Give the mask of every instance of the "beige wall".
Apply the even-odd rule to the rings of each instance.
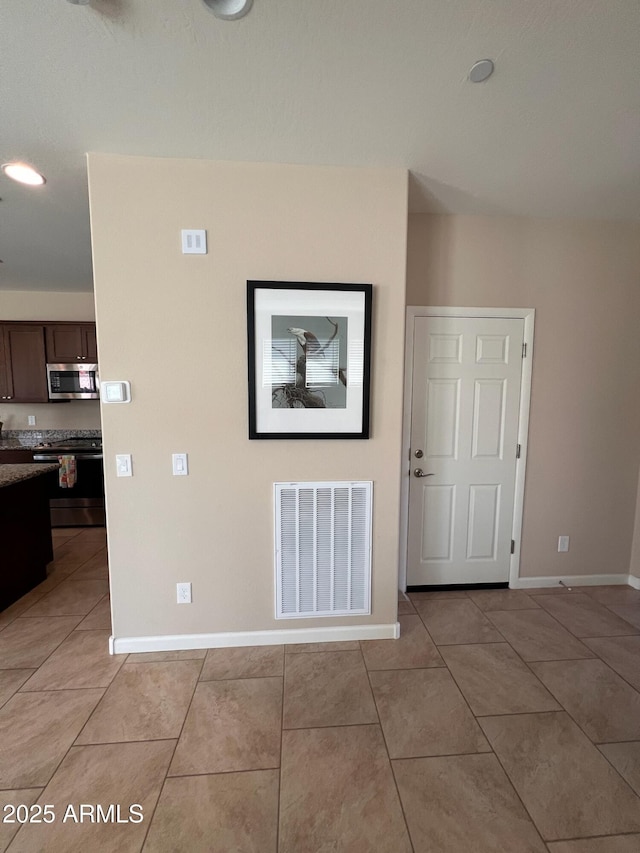
[[[632,548],[630,567],[630,574],[640,582],[640,480],[639,480],[636,504],[636,510]]]
[[[417,215],[409,218],[407,303],[425,305],[495,307],[532,307],[537,310],[521,570],[523,576],[629,573],[640,454],[640,358],[640,225],[606,222],[578,222],[509,218]],[[567,555],[556,552],[559,534],[571,535],[571,547]]]
[[[94,292],[15,291],[0,290],[0,322],[11,321],[40,320],[55,321],[93,321],[95,317]]]
[[[93,292],[9,291],[0,290],[0,321],[46,320],[51,321],[93,321],[95,316]],[[100,407],[97,401],[72,401],[68,403],[32,404],[11,404],[0,407],[0,421],[4,422],[4,430],[83,429],[100,429]],[[36,426],[30,427],[27,423],[27,415],[36,415]]]
[[[343,169],[115,157],[90,154],[89,175],[97,316],[102,378],[131,380],[132,404],[105,406],[103,413],[114,630],[115,637],[396,622],[396,607],[405,287],[407,176],[403,170]],[[374,339],[371,441],[248,441],[247,428],[246,279],[369,282],[374,284]],[[272,486],[278,480],[370,479],[374,481],[374,526],[373,613],[366,618],[300,620],[274,620],[274,593]],[[208,229],[209,255],[182,256],[179,249],[180,228]],[[134,477],[115,479],[113,454],[132,452]],[[171,452],[189,452],[189,477],[171,477]],[[193,583],[193,605],[176,606],[176,582]]]

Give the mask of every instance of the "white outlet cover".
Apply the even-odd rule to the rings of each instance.
[[[570,537],[566,535],[561,535],[558,539],[558,552],[569,552],[569,547]]]
[[[177,604],[183,604],[192,603],[191,582],[186,582],[184,583],[177,583]]]

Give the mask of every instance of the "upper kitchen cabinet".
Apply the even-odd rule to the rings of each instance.
[[[48,402],[45,365],[45,339],[43,326],[22,323],[16,324],[0,324],[0,401],[15,403],[41,403]]]
[[[66,323],[62,324],[46,324],[46,351],[48,363],[70,363],[78,361],[97,362],[96,329],[93,323]]]
[[[4,330],[0,325],[0,400],[8,400],[13,391],[13,387],[5,351]]]

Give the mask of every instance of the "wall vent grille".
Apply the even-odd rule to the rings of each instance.
[[[275,484],[275,512],[276,618],[298,618],[324,616],[363,615],[370,613],[372,482],[300,482]]]

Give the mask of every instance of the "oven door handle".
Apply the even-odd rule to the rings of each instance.
[[[94,460],[99,461],[103,459],[103,454],[71,453],[65,454],[62,453],[58,454],[38,454],[33,456],[33,462],[57,462],[58,456],[65,455],[73,456],[78,460]]]

